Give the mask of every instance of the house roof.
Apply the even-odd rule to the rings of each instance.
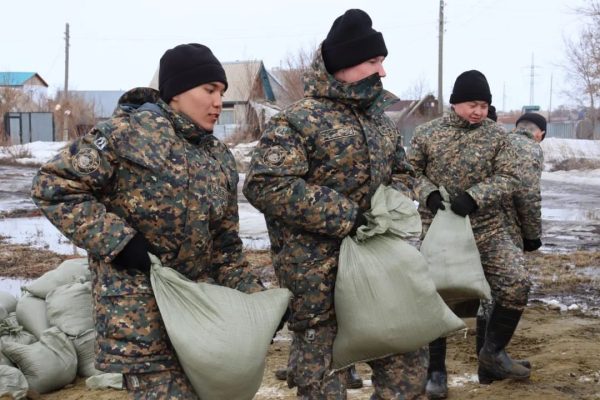
[[[44,86],[48,87],[48,84],[42,79],[40,75],[34,72],[0,72],[0,86],[21,86],[25,85],[28,81],[34,77],[36,77],[42,82]]]
[[[116,107],[119,99],[124,92],[125,91],[110,91],[106,90],[94,91],[72,90],[69,93],[82,97],[85,101],[94,105],[94,112],[97,118],[109,118],[112,114]]]

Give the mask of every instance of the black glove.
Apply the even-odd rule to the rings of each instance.
[[[279,331],[283,328],[285,324],[288,320],[291,314],[291,312],[290,307],[287,307],[285,312],[279,323],[279,324],[276,330],[273,335],[272,340],[271,338],[271,343],[273,343],[274,339]]]
[[[362,211],[358,210],[356,219],[352,228],[348,235],[353,237],[356,233],[358,228],[363,225],[367,225],[369,223],[368,222]]]
[[[443,203],[443,199],[441,195],[440,191],[432,191],[427,198],[426,203],[428,209],[435,215],[439,209],[444,210],[445,210],[445,206]]]
[[[534,251],[540,248],[542,244],[541,240],[539,238],[535,239],[529,239],[523,238],[523,241],[524,251],[529,252]]]
[[[150,244],[141,233],[137,233],[127,244],[121,252],[117,254],[113,261],[113,265],[120,270],[138,270],[147,275],[149,274],[151,263],[148,253],[150,249]]]
[[[451,203],[451,207],[452,211],[461,216],[465,217],[473,212],[478,208],[476,203],[470,195],[465,192],[461,192]]]

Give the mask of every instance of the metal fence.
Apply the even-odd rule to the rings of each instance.
[[[55,131],[53,114],[49,112],[9,112],[4,115],[4,119],[5,131],[12,144],[23,144],[38,141],[55,141]]]

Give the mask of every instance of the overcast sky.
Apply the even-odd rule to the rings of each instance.
[[[2,3],[0,30],[0,71],[37,71],[53,91],[64,87],[65,49],[65,23],[69,22],[71,35],[69,88],[81,90],[122,90],[148,85],[164,51],[180,43],[198,42],[209,46],[221,61],[262,59],[268,69],[280,66],[285,59],[303,49],[315,48],[325,37],[334,19],[349,8],[361,8],[370,14],[375,29],[383,33],[389,53],[384,65],[387,71],[384,86],[402,98],[412,97],[415,87],[421,86],[437,95],[438,43],[438,0],[343,1],[339,0],[231,0],[225,1],[159,0],[71,0],[22,0]],[[575,38],[583,21],[573,10],[585,4],[587,0],[446,0],[446,25],[444,40],[444,99],[447,103],[456,76],[467,69],[478,69],[486,75],[492,90],[493,102],[498,109],[519,109],[530,100],[531,62],[534,53],[534,103],[547,110],[550,102],[550,82],[553,75],[552,107],[574,103],[562,93],[570,88],[564,74],[564,38]]]

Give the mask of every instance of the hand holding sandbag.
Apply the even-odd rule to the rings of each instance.
[[[137,233],[127,244],[124,248],[113,260],[113,265],[120,270],[138,270],[147,275],[149,275],[151,262],[148,253],[150,249],[150,244],[142,234]]]
[[[451,208],[453,212],[460,216],[465,217],[473,212],[477,209],[477,204],[470,195],[466,192],[461,192],[451,203]]]
[[[431,193],[430,194],[427,198],[426,202],[427,208],[435,215],[439,209],[444,210],[445,210],[445,206],[443,203],[443,199],[440,192],[436,190]]]
[[[534,251],[540,248],[542,244],[541,240],[539,238],[535,239],[529,239],[523,238],[524,251],[529,252]]]

